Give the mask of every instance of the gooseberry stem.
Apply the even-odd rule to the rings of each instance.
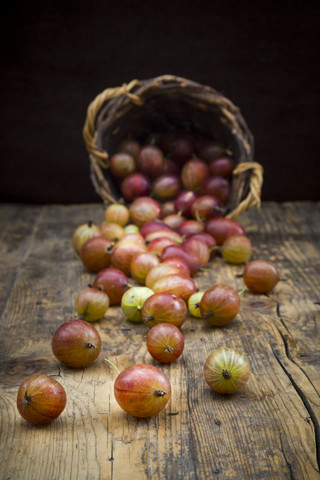
[[[29,406],[31,403],[31,397],[29,396],[27,391],[25,391],[25,394],[23,400],[23,404],[27,406]]]
[[[120,372],[116,366],[115,366],[113,362],[108,359],[105,359],[105,361],[111,365],[115,370],[118,374],[119,376]]]
[[[155,391],[155,395],[161,397],[165,396],[165,395],[168,393],[163,391],[163,390],[158,389]]]
[[[200,217],[199,210],[198,208],[195,212],[195,216],[197,221],[202,225],[203,225],[203,219]]]
[[[171,345],[167,345],[164,351],[167,353],[172,353],[174,349],[173,348]]]
[[[247,289],[247,287],[245,284],[243,287],[238,293],[239,296],[243,294]]]
[[[222,374],[225,379],[229,379],[231,378],[231,374],[227,369],[223,369],[222,372]]]

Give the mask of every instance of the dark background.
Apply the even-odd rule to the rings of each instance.
[[[92,1],[84,3],[61,1],[34,1],[14,2],[2,12],[1,29],[2,56],[0,81],[1,103],[1,125],[0,201],[74,203],[98,201],[89,177],[89,161],[82,137],[82,130],[88,105],[104,88],[118,86],[135,78],[144,79],[168,73],[185,77],[213,87],[224,94],[239,107],[255,137],[255,159],[265,167],[265,178],[262,199],[275,201],[319,199],[320,82],[318,49],[320,12],[318,2],[287,1],[267,2],[194,1],[190,6],[184,1]]]

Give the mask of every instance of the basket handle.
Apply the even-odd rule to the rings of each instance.
[[[233,175],[238,175],[248,170],[252,169],[253,171],[250,180],[249,192],[245,199],[241,201],[237,207],[227,215],[227,218],[234,219],[234,220],[247,210],[255,206],[260,208],[261,202],[261,192],[263,180],[263,166],[256,162],[242,162],[244,163],[239,163],[233,172]]]
[[[121,95],[125,95],[134,103],[138,105],[142,105],[143,101],[139,96],[130,92],[133,87],[139,83],[139,80],[135,79],[128,84],[124,83],[122,86],[113,88],[107,88],[96,97],[89,105],[87,111],[87,115],[83,129],[83,136],[86,146],[88,152],[95,157],[102,168],[108,168],[108,153],[105,151],[98,150],[96,143],[97,134],[95,131],[95,123],[96,117],[102,106],[106,102]]]

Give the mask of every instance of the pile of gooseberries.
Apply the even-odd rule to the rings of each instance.
[[[241,295],[246,289],[258,295],[273,290],[280,278],[276,266],[264,260],[252,259],[252,245],[243,227],[236,221],[223,216],[229,198],[234,162],[227,149],[219,142],[196,138],[185,132],[167,132],[151,143],[142,144],[132,139],[124,140],[110,160],[110,171],[122,194],[123,200],[106,206],[103,220],[96,223],[89,221],[78,226],[73,232],[72,243],[74,251],[86,270],[94,274],[93,282],[77,294],[75,301],[75,317],[59,326],[52,337],[52,351],[57,360],[70,368],[86,368],[100,356],[102,344],[98,331],[92,323],[104,318],[110,307],[118,307],[126,319],[133,323],[143,323],[146,327],[146,349],[156,363],[165,364],[177,361],[183,353],[185,341],[182,331],[187,316],[199,319],[214,327],[222,327],[230,323],[239,312]],[[170,381],[159,368],[150,364],[133,365],[120,372],[110,360],[106,360],[117,372],[114,389],[115,398],[122,409],[133,416],[148,417],[159,413],[168,403],[171,393]],[[17,400],[18,409],[23,418],[37,424],[49,423],[60,415],[66,404],[66,392],[57,381],[46,375],[37,375],[25,380],[20,387]],[[204,359],[204,378],[210,388],[220,394],[235,393],[246,384],[250,373],[250,367],[244,353],[221,346]],[[217,254],[228,264],[244,265],[243,274],[244,288],[239,292],[229,285],[217,284],[202,292],[197,288],[196,275],[209,268]]]

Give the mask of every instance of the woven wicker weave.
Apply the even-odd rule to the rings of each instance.
[[[97,192],[105,203],[119,202],[121,196],[120,191],[108,169],[108,160],[123,139],[136,138],[142,141],[154,134],[169,130],[179,130],[184,129],[210,138],[215,138],[224,143],[236,164],[233,176],[231,196],[227,206],[227,216],[234,219],[253,206],[260,206],[260,199],[263,176],[263,168],[253,160],[253,137],[239,109],[228,99],[212,88],[183,78],[170,75],[163,76],[141,81],[135,80],[116,88],[108,88],[98,95],[89,105],[83,134],[87,149],[90,155],[91,171],[91,178]]]

